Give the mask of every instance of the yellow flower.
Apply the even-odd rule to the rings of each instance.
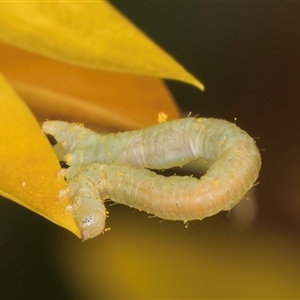
[[[110,130],[131,129],[149,125],[156,122],[158,113],[162,111],[168,114],[170,119],[178,117],[178,109],[160,78],[181,80],[203,89],[203,85],[171,57],[156,45],[106,1],[96,2],[4,2],[0,3],[0,70],[0,108],[1,119],[0,126],[0,194],[30,209],[79,236],[79,232],[70,213],[65,210],[69,199],[57,199],[58,191],[66,186],[64,180],[57,176],[60,166],[46,138],[42,133],[36,117],[41,121],[47,118],[58,118],[66,120],[84,122],[93,127]],[[27,105],[22,101],[14,90],[26,101]],[[29,110],[27,104],[34,113]]]

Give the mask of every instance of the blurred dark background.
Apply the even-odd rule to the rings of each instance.
[[[242,201],[229,215],[225,212],[202,221],[189,222],[187,230],[180,222],[161,221],[121,205],[111,206],[108,226],[113,229],[104,235],[83,244],[72,234],[12,202],[0,199],[0,299],[57,299],[144,298],[281,298],[300,299],[300,287],[299,235],[300,227],[300,142],[299,125],[300,109],[299,105],[300,93],[300,2],[271,2],[133,1],[113,1],[114,5],[122,11],[128,18],[205,84],[206,89],[203,93],[191,86],[176,82],[167,82],[185,117],[190,112],[194,115],[219,118],[234,122],[257,139],[258,146],[261,150],[263,164],[258,184],[249,195],[249,200]]]

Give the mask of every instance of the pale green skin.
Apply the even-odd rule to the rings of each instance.
[[[81,225],[84,217],[81,211],[94,212],[94,222],[84,228],[87,238],[97,235],[105,225],[105,212],[103,215],[103,200],[108,199],[140,209],[165,219],[186,221],[204,218],[215,214],[223,210],[229,210],[241,200],[257,179],[261,164],[260,154],[255,142],[249,135],[234,124],[222,120],[208,118],[187,118],[155,125],[141,130],[115,134],[101,135],[79,125],[56,121],[44,122],[43,131],[53,135],[58,142],[56,149],[57,156],[67,161],[71,167],[67,171],[66,176],[70,191],[70,198],[73,202],[75,220]],[[159,169],[165,169],[175,166],[180,166],[197,159],[205,159],[213,164],[201,179],[175,176],[165,177],[150,171],[144,168]],[[94,203],[102,203],[102,207],[97,207]],[[96,218],[98,209],[102,217]]]

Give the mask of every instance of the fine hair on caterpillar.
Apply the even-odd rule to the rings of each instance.
[[[70,166],[66,173],[66,177],[70,192],[69,197],[74,209],[74,218],[82,225],[82,212],[94,209],[94,201],[102,204],[104,208],[99,210],[101,217],[101,226],[96,227],[100,230],[105,221],[105,211],[103,200],[108,199],[140,209],[165,219],[186,221],[204,218],[215,214],[222,210],[229,210],[241,200],[257,179],[261,164],[260,154],[255,142],[249,135],[234,124],[223,120],[208,118],[187,118],[159,124],[140,130],[115,134],[101,135],[90,130],[80,125],[57,121],[48,121],[43,124],[43,129],[45,133],[53,135],[58,143],[54,148],[59,159],[65,160]],[[182,177],[178,176],[164,177],[144,168],[159,169],[167,169],[171,167],[184,165],[190,161],[204,159],[211,163],[210,169],[199,179],[188,176]],[[97,235],[88,233],[95,229],[93,223],[87,219],[85,229],[85,239]]]

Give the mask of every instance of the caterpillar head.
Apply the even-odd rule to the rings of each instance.
[[[84,241],[88,239],[93,238],[100,234],[104,230],[106,217],[106,212],[105,207],[103,202],[99,201],[97,205],[87,206],[81,206],[76,210],[74,215],[76,223],[80,230],[82,240]]]

